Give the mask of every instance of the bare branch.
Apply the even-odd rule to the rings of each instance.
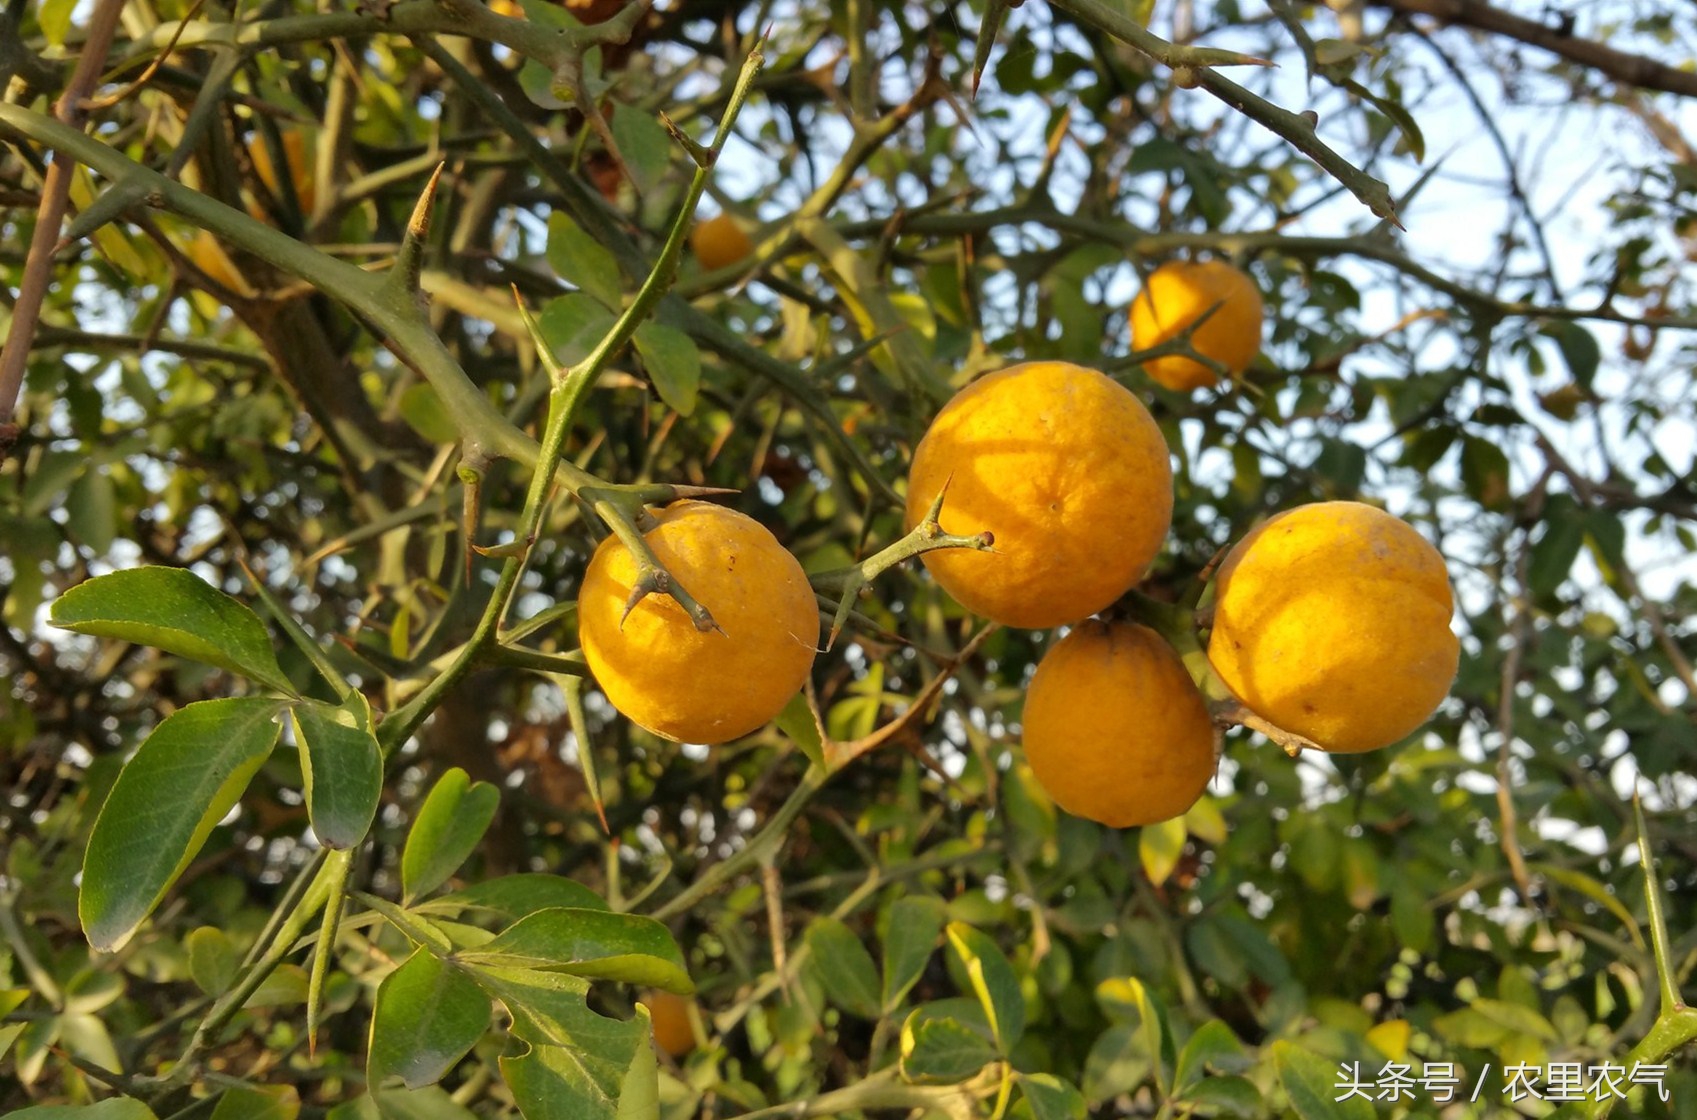
[[[1481,0],[1368,0],[1372,6],[1405,14],[1433,16],[1447,23],[1505,36],[1549,52],[1605,75],[1618,84],[1666,92],[1697,98],[1697,72],[1676,68],[1646,57],[1627,53],[1586,38],[1574,36],[1564,25],[1551,25],[1505,12]]]

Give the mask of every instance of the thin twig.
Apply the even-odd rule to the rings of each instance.
[[[75,162],[64,152],[56,152],[49,163],[20,290],[12,311],[12,322],[8,338],[0,354],[0,463],[4,462],[18,435],[14,417],[41,309],[50,286],[54,254],[68,202]],[[55,106],[55,117],[68,126],[79,127],[83,116],[83,100],[94,85],[103,67],[125,0],[101,0],[90,21],[89,29],[71,80]]]

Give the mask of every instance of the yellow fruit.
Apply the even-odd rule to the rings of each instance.
[[[712,615],[720,630],[698,631],[687,613],[669,595],[649,594],[624,618],[626,604],[639,572],[634,558],[617,536],[610,536],[596,550],[586,570],[578,602],[579,637],[591,672],[612,705],[636,724],[663,738],[712,745],[747,735],[770,721],[800,689],[814,661],[820,625],[818,604],[800,563],[758,522],[729,508],[698,501],[679,501],[655,514],[658,524],[644,536],[661,565]]]
[[[950,549],[923,553],[923,562],[941,586],[970,611],[1011,626],[1042,628],[1075,622],[1109,606],[1140,579],[1161,546],[1171,520],[1173,496],[1169,451],[1158,425],[1131,391],[1099,372],[1063,362],[1033,362],[985,375],[962,390],[940,411],[914,453],[907,494],[907,525],[918,525],[943,487],[948,486],[940,521],[945,531],[965,535],[988,531],[994,536],[993,551]]]
[[[696,1040],[690,1017],[691,1001],[673,993],[657,990],[646,993],[640,1002],[649,1009],[654,1040],[661,1050],[675,1058],[681,1057],[695,1048]]]
[[[1252,278],[1222,261],[1185,262],[1171,261],[1154,270],[1130,308],[1133,350],[1150,349],[1179,335],[1212,307],[1220,305],[1191,335],[1190,344],[1197,353],[1223,364],[1233,375],[1244,372],[1260,350],[1264,315],[1262,297]],[[1187,355],[1171,354],[1145,361],[1144,370],[1158,383],[1170,389],[1183,391],[1213,385],[1218,379],[1214,371]]]
[[[754,251],[751,240],[738,223],[728,213],[721,214],[696,224],[690,234],[691,250],[704,270],[711,271],[730,266],[747,258]]]
[[[1454,604],[1443,557],[1414,528],[1379,509],[1356,502],[1339,501],[1307,505],[1275,516],[1250,533],[1232,550],[1218,572],[1209,658],[1222,681],[1254,712],[1281,728],[1304,736],[1328,751],[1349,753],[1369,751],[1400,740],[1423,724],[1447,695],[1457,669],[1460,643],[1449,628]]]
[[[1036,778],[1058,805],[1073,814],[1119,828],[1160,822],[1185,813],[1202,795],[1216,768],[1215,730],[1203,698],[1174,649],[1155,631],[1136,623],[1090,620],[1078,626],[1043,657],[1028,689],[1022,722],[1026,756]]]

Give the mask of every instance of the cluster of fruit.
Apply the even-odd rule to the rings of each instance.
[[[1029,686],[1023,721],[1026,756],[1039,782],[1066,811],[1120,828],[1181,815],[1201,796],[1216,768],[1218,732],[1198,681],[1211,675],[1259,718],[1334,752],[1370,751],[1403,738],[1427,720],[1448,692],[1459,657],[1447,571],[1439,553],[1407,524],[1367,504],[1337,501],[1301,507],[1268,520],[1231,550],[1217,574],[1206,659],[1189,666],[1163,635],[1132,621],[1095,619],[1140,583],[1171,527],[1173,488],[1168,446],[1151,414],[1130,390],[1100,372],[1062,362],[1032,362],[983,376],[962,390],[940,411],[915,451],[908,485],[907,522],[916,527],[946,490],[940,524],[948,534],[991,534],[994,548],[931,550],[922,559],[937,583],[968,610],[1004,625],[1027,628],[1074,627],[1043,658]],[[577,607],[580,639],[591,671],[614,707],[650,732],[680,741],[719,743],[750,733],[776,716],[811,670],[819,631],[818,606],[800,564],[762,526],[742,514],[708,503],[684,500],[661,510],[646,538],[658,562],[712,612],[720,627],[703,633],[672,599],[652,594],[628,607],[644,569],[616,537],[603,542],[588,566]],[[1252,281],[1227,265],[1199,264],[1158,269],[1132,309],[1134,343],[1144,350],[1185,334],[1191,350],[1237,374],[1258,351],[1262,309]],[[1188,354],[1169,353],[1145,367],[1165,383],[1194,388],[1216,372]]]

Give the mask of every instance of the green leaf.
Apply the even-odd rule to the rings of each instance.
[[[537,318],[538,329],[560,363],[569,367],[588,356],[612,328],[616,320],[613,313],[586,293],[574,292],[550,301]]]
[[[338,706],[307,699],[291,708],[292,727],[300,750],[306,802],[313,830],[325,848],[348,849],[364,840],[374,819],[382,790],[383,766],[381,749],[373,733],[370,707],[362,694],[355,690]]]
[[[675,328],[651,321],[639,325],[634,336],[635,346],[662,400],[681,415],[688,416],[694,411],[697,400],[701,369],[700,352],[692,338]]]
[[[549,970],[592,979],[609,979],[645,985],[684,995],[695,992],[680,950],[666,926],[652,918],[597,909],[549,908],[524,917],[484,945],[459,951],[456,958],[470,966]]]
[[[481,967],[470,970],[475,980],[506,1007],[512,1019],[512,1035],[532,1045],[527,1053],[501,1059],[502,1074],[527,1118],[559,1117],[563,1120],[650,1120],[657,1073],[647,1011],[639,1006],[635,1018],[624,1022],[593,1013],[584,1001],[589,982],[563,973]]]
[[[72,19],[78,0],[42,0],[37,11],[37,21],[48,44],[56,48],[63,47],[72,24]]]
[[[457,443],[460,438],[458,429],[435,388],[427,382],[417,382],[402,392],[397,407],[402,418],[421,438],[431,443],[442,444]]]
[[[823,747],[820,733],[804,693],[798,692],[786,705],[775,720],[780,730],[798,746],[814,765],[824,766]]]
[[[266,697],[203,701],[183,707],[160,723],[122,770],[95,823],[85,854],[78,912],[90,944],[102,951],[113,951],[125,943],[199,851],[213,829],[234,806],[278,740],[280,702]]]
[[[890,907],[887,931],[883,940],[883,975],[882,1008],[885,1013],[893,1012],[920,977],[936,948],[946,917],[946,908],[940,899],[930,896],[917,895],[899,898]]]
[[[659,1115],[658,1061],[652,1046],[637,1044],[614,1094],[610,1097],[583,1054],[572,1048],[532,1044],[524,1054],[499,1059],[503,1077],[526,1120],[594,1120],[604,1116],[616,1120],[645,1120]]]
[[[609,909],[607,903],[591,889],[562,876],[537,872],[526,872],[480,881],[460,890],[448,893],[414,908],[423,913],[456,912],[467,909],[487,911],[515,920],[548,908]]]
[[[337,1114],[342,1106],[332,1112],[333,1120],[448,1120],[479,1120],[477,1114],[459,1104],[445,1090],[432,1086],[417,1090],[391,1089],[369,1092],[368,1096],[356,1100],[353,1105],[368,1105],[352,1116],[344,1117]]]
[[[379,985],[372,1020],[367,1069],[367,1085],[380,1087],[387,1076],[399,1076],[409,1090],[439,1082],[471,1049],[489,1028],[491,1017],[490,997],[458,966],[441,960],[425,949],[418,949]]]
[[[126,1097],[117,1097],[88,1105],[49,1105],[27,1108],[7,1113],[7,1120],[157,1120],[155,1113],[142,1102]]]
[[[1464,440],[1461,458],[1462,479],[1468,494],[1482,505],[1492,509],[1506,507],[1510,496],[1509,481],[1509,463],[1505,452],[1496,444],[1480,437],[1469,436]]]
[[[1338,1088],[1338,1069],[1334,1063],[1287,1040],[1279,1040],[1273,1044],[1273,1054],[1280,1082],[1291,1105],[1302,1120],[1374,1120],[1374,1109],[1371,1103],[1358,1096],[1342,1101],[1336,1099],[1341,1094]]]
[[[1140,980],[1134,977],[1108,979],[1097,985],[1096,998],[1110,1016],[1130,1019],[1134,1014],[1138,1020],[1143,1043],[1152,1064],[1152,1070],[1158,1087],[1164,1087],[1162,1061],[1164,1040],[1167,1036],[1162,1008]]]
[[[226,933],[217,927],[205,926],[192,930],[184,939],[190,977],[206,995],[220,996],[233,985],[240,963],[239,955]]]
[[[1313,43],[1315,63],[1321,67],[1331,67],[1343,63],[1351,62],[1361,55],[1368,52],[1368,48],[1359,43],[1333,38],[1320,38]]]
[[[1158,886],[1164,883],[1176,867],[1182,854],[1188,834],[1188,826],[1182,816],[1140,828],[1139,853],[1143,869],[1150,882]]]
[[[481,840],[492,821],[499,802],[499,792],[491,783],[472,783],[465,771],[454,767],[443,774],[424,801],[409,832],[402,855],[401,868],[404,899],[409,903],[441,885],[463,864]]]
[[[1595,337],[1587,328],[1577,322],[1562,321],[1546,324],[1540,332],[1555,341],[1574,382],[1586,389],[1591,388],[1600,364],[1601,352]]]
[[[949,942],[967,973],[974,991],[984,1008],[994,1037],[1004,1054],[1010,1052],[1024,1034],[1025,1008],[1017,974],[1005,956],[988,935],[961,922],[952,922],[946,928]]]
[[[1141,1033],[1132,1025],[1121,1022],[1108,1027],[1094,1042],[1086,1059],[1081,1086],[1088,1100],[1097,1104],[1123,1093],[1131,1092],[1148,1081],[1154,1064],[1147,1053]]]
[[[981,1022],[975,1026],[951,1015],[949,1006],[967,1001],[940,1001],[918,1008],[909,1015],[902,1028],[900,1070],[906,1080],[953,1083],[965,1080],[999,1057],[988,1031],[988,1024]],[[982,1012],[975,1004],[966,1003],[967,1009],[982,1017]]]
[[[650,195],[661,186],[674,157],[673,141],[664,127],[654,115],[634,106],[620,104],[613,113],[610,123],[615,142],[632,177],[638,194]]]
[[[1334,79],[1336,84],[1371,103],[1395,123],[1403,135],[1409,151],[1417,163],[1425,161],[1425,140],[1416,120],[1403,104],[1392,98],[1376,94],[1358,82],[1348,78]]]
[[[1212,1019],[1202,1024],[1186,1042],[1177,1059],[1174,1076],[1175,1092],[1182,1094],[1192,1083],[1208,1079],[1210,1073],[1241,1073],[1252,1067],[1253,1063],[1235,1033],[1222,1020]]]
[[[277,1006],[285,1006],[304,1003],[307,999],[310,983],[307,971],[299,965],[285,963],[276,968],[244,1003],[243,1007],[248,1009]]]
[[[1187,1089],[1179,1098],[1184,1102],[1196,1106],[1202,1115],[1242,1117],[1246,1120],[1257,1120],[1267,1114],[1264,1101],[1259,1090],[1253,1082],[1241,1076],[1217,1076],[1204,1079]]]
[[[135,642],[230,671],[291,695],[294,688],[277,663],[267,630],[256,615],[244,605],[184,569],[150,566],[121,570],[83,582],[56,599],[49,620],[58,627],[80,633]]]
[[[115,538],[116,496],[111,479],[104,465],[90,462],[71,488],[66,498],[67,528],[72,539],[99,555],[105,555]]]
[[[1538,540],[1532,545],[1527,572],[1528,589],[1536,600],[1544,600],[1553,595],[1567,578],[1584,544],[1585,524],[1577,514],[1577,505],[1569,495],[1552,495],[1546,506],[1543,518],[1544,529]]]
[[[302,1110],[298,1090],[292,1085],[264,1085],[248,1084],[229,1087],[223,1092],[212,1112],[212,1120],[296,1120]]]
[[[806,943],[812,955],[816,973],[829,998],[842,1009],[865,1019],[877,1019],[881,1014],[880,981],[876,965],[861,939],[841,921],[828,916],[822,916],[812,923],[806,932]]]
[[[594,298],[607,308],[616,311],[621,305],[622,279],[616,260],[611,253],[580,227],[563,210],[555,210],[549,217],[546,257],[558,276]]]
[[[1507,1033],[1533,1036],[1548,1042],[1558,1042],[1559,1037],[1552,1024],[1539,1012],[1523,1005],[1495,999],[1479,998],[1472,1002],[1472,1009],[1492,1022],[1500,1025]]]
[[[1021,1074],[1018,1080],[1026,1102],[1030,1107],[1033,1120],[1084,1120],[1086,1113],[1086,1102],[1079,1089],[1049,1074]]]

